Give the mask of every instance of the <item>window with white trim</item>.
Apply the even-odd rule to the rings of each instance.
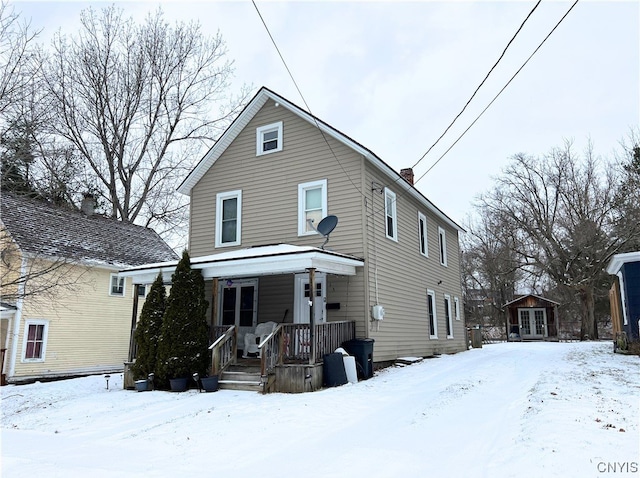
[[[241,244],[241,221],[242,199],[242,190],[238,190],[216,194],[216,218],[215,247],[221,247],[239,245]]]
[[[446,234],[445,230],[441,227],[438,228],[439,242],[440,262],[442,266],[447,266],[447,255],[446,238]]]
[[[447,333],[447,338],[449,339],[453,338],[453,324],[452,320],[451,301],[450,295],[444,294],[444,305]]]
[[[117,273],[110,273],[110,284],[109,295],[114,296],[124,297],[125,293],[125,277],[119,277]]]
[[[454,297],[454,312],[455,320],[460,320],[459,297]]]
[[[398,241],[397,234],[397,223],[396,200],[396,194],[387,188],[384,189],[385,197],[385,219],[386,237],[395,241]]]
[[[258,127],[256,131],[256,155],[258,156],[280,151],[283,149],[283,124],[281,120],[280,122]]]
[[[138,295],[138,297],[142,298],[146,297],[147,291],[147,285],[143,284],[135,284],[133,288],[134,289],[133,293]]]
[[[418,235],[420,252],[423,256],[428,257],[428,250],[427,227],[427,223],[425,215],[418,211]]]
[[[23,349],[22,362],[44,362],[48,332],[49,320],[27,320],[25,324]]]
[[[317,234],[314,229],[318,224],[327,214],[327,179],[298,184],[298,236]]]
[[[436,311],[435,292],[432,290],[427,290],[427,308],[429,323],[429,333],[431,339],[437,339],[437,318]]]

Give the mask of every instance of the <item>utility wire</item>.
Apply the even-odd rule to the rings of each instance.
[[[576,0],[571,6],[531,54],[503,87],[494,97],[491,101],[465,130],[458,137],[454,142],[414,183],[414,186],[416,184],[440,162],[443,158],[484,114],[527,64],[568,15],[580,0]]]
[[[361,190],[354,182],[338,158],[321,128],[315,116],[312,112],[294,77],[285,60],[261,13],[256,4],[255,0],[251,1],[279,56],[306,108],[310,114],[317,128],[335,159],[348,179],[360,195],[364,196]]]
[[[533,13],[540,4],[542,0],[538,0],[538,1],[526,17],[508,43],[502,52],[502,53],[470,97],[461,110],[455,117],[445,130],[420,158],[412,167],[413,170],[426,156],[440,141],[450,129],[466,109],[477,93],[500,62],[505,55],[508,49],[511,45]]]

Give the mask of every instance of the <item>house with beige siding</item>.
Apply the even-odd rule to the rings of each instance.
[[[360,340],[367,351],[372,348],[371,360],[375,366],[390,363],[401,357],[424,357],[466,350],[460,272],[458,235],[463,229],[414,187],[411,169],[398,173],[366,147],[267,88],[262,88],[181,184],[178,191],[190,197],[189,250],[193,267],[201,269],[207,283],[212,333],[213,368],[220,372],[240,362],[246,334],[252,334],[259,323],[272,322],[274,331],[258,340],[262,389],[271,387],[271,376],[275,376],[273,389],[288,391],[312,390],[321,386],[322,357],[348,339]],[[148,282],[161,270],[168,281],[177,262],[144,265],[120,273],[136,282]],[[339,222],[327,239],[315,229],[322,219],[334,215]],[[278,382],[280,375],[301,383],[286,386]],[[302,360],[305,369],[290,369]]]
[[[156,261],[172,260],[177,257],[171,248],[151,229],[116,221],[93,213],[92,198],[85,198],[83,212],[55,206],[46,202],[22,197],[2,190],[1,203],[0,234],[2,293],[2,305],[0,309],[3,383],[16,383],[45,379],[122,371],[129,354],[134,305],[136,310],[144,302],[145,284],[135,288],[131,280],[118,277],[118,269]]]

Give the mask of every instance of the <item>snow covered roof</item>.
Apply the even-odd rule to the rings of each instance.
[[[324,133],[332,137],[363,156],[375,167],[395,181],[417,200],[452,227],[464,233],[464,229],[445,214],[411,184],[401,178],[400,174],[383,161],[370,150],[335,128],[309,113],[293,103],[263,86],[219,139],[195,167],[178,188],[178,192],[189,196],[191,190],[234,140],[265,103],[270,99],[318,128]]]
[[[640,262],[640,251],[636,251],[638,252],[633,252],[617,254],[613,256],[609,264],[606,269],[607,272],[612,275],[616,275],[625,263],[634,262]]]
[[[152,229],[107,218],[100,215],[89,215],[67,208],[55,206],[49,203],[16,195],[3,191],[1,198],[1,223],[24,254],[41,257],[62,258],[96,266],[120,268],[176,259],[177,255]]]
[[[342,275],[354,275],[356,267],[364,266],[364,260],[356,257],[308,246],[299,246],[287,244],[279,244],[254,247],[224,252],[216,254],[191,258],[191,267],[202,271],[204,278],[254,277],[255,276],[303,272],[310,268],[314,268],[319,272],[323,272]],[[158,273],[162,271],[165,282],[169,282],[178,261],[170,261],[161,263],[149,264],[120,271],[119,276],[133,277],[134,283],[152,283]]]

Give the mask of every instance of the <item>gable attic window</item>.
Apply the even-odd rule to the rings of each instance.
[[[385,217],[386,237],[393,240],[397,242],[397,224],[396,201],[396,194],[390,190],[386,188],[384,189],[385,197]]]
[[[217,194],[216,199],[216,218],[215,241],[215,246],[220,247],[237,245],[241,245],[241,221],[242,193],[241,189]]]
[[[117,296],[121,297],[125,295],[125,277],[118,277],[118,273],[111,273],[110,276],[110,284],[109,295],[113,296]]]
[[[258,127],[256,131],[256,155],[258,156],[275,152],[281,151],[283,147],[283,124],[281,120],[280,122]]]
[[[298,235],[301,236],[314,234],[318,234],[309,223],[309,219],[313,221],[313,226],[316,227],[319,223],[327,214],[327,179],[299,184],[298,187]]]
[[[28,362],[44,362],[46,345],[48,332],[48,320],[28,320],[25,324],[23,351],[23,361]]]

